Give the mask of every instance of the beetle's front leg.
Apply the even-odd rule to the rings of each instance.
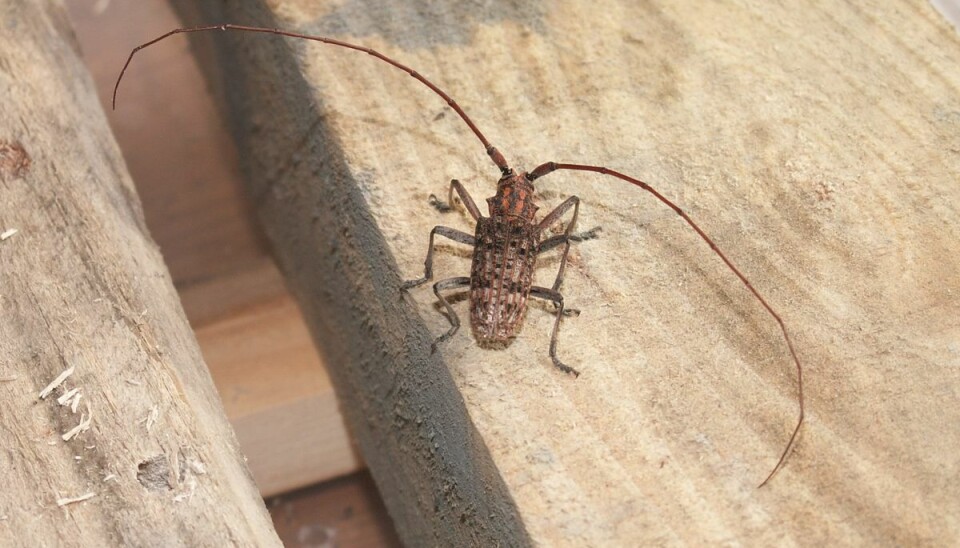
[[[435,195],[430,194],[430,202],[436,209],[442,213],[448,212],[453,209],[453,194],[455,190],[467,210],[476,222],[481,216],[480,211],[470,195],[458,180],[453,179],[448,190],[448,202],[441,202]]]

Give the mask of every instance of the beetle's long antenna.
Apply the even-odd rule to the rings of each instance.
[[[201,32],[218,30],[223,31],[229,30],[270,34],[320,42],[366,53],[405,72],[422,83],[446,101],[449,106],[458,114],[480,141],[488,154],[504,175],[512,172],[503,156],[487,139],[471,119],[456,102],[444,91],[414,70],[373,49],[326,37],[303,34],[276,29],[229,24],[214,25],[175,29],[134,48],[129,55],[119,75],[113,91],[112,106],[115,110],[118,88],[126,70],[137,52],[145,48],[176,34]]]
[[[766,301],[754,287],[751,283],[694,221],[679,207],[645,182],[639,180],[614,170],[598,166],[547,162],[537,167],[527,174],[527,178],[531,181],[557,170],[566,170],[594,172],[615,177],[633,184],[649,192],[683,218],[723,261],[729,268],[743,283],[777,322],[780,328],[796,367],[798,391],[799,415],[796,425],[778,461],[769,474],[758,487],[762,487],[767,484],[782,466],[794,444],[804,419],[804,403],[802,367],[784,323],[779,315]]]

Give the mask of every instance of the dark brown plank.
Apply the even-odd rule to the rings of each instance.
[[[357,473],[345,477],[268,499],[266,502],[278,534],[286,547],[387,548],[399,548],[401,545],[377,490],[368,473]]]

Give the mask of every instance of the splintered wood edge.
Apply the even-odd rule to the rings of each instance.
[[[11,96],[0,105],[3,138],[20,139],[33,160],[31,167],[12,171],[0,165],[0,216],[25,230],[1,243],[4,319],[0,324],[0,353],[29,390],[7,390],[1,403],[5,417],[19,417],[3,425],[13,441],[12,465],[0,468],[4,486],[3,530],[18,539],[41,538],[48,544],[148,544],[161,537],[175,544],[210,544],[228,538],[237,543],[268,546],[279,544],[266,509],[254,486],[162,260],[146,229],[138,196],[101,111],[62,6],[16,2],[6,11],[18,23],[0,35],[0,53],[9,71],[0,71],[2,86]],[[78,426],[67,431],[63,439],[43,440],[75,423],[75,415],[49,396],[70,390],[64,384],[68,377],[83,387],[86,405]],[[173,472],[185,454],[209,468],[188,504],[170,504],[195,468]],[[148,434],[132,419],[151,403],[164,409],[156,429]],[[158,462],[163,484],[152,490],[137,474],[147,461]],[[71,526],[64,528],[63,515],[45,501],[62,506],[83,503],[68,515]],[[132,370],[141,382],[137,387],[123,381]],[[104,477],[121,479],[104,484]]]
[[[294,306],[276,306],[278,301],[290,302],[282,278],[264,248],[258,256],[256,235],[248,228],[255,220],[238,221],[237,217],[247,214],[233,167],[236,161],[209,97],[202,97],[204,87],[194,62],[187,54],[160,60],[148,55],[138,59],[137,68],[149,73],[155,67],[199,94],[195,100],[178,101],[168,109],[155,109],[149,98],[156,90],[138,86],[136,77],[128,79],[119,111],[108,111],[130,170],[139,177],[138,184],[151,231],[171,269],[186,315],[196,331],[220,393],[232,396],[227,410],[262,495],[266,496],[353,471],[361,467],[337,410],[335,398],[329,383],[282,384],[267,377],[264,384],[275,391],[270,400],[246,398],[249,377],[259,375],[255,367],[241,367],[243,374],[232,374],[238,361],[249,366],[250,360],[242,356],[223,357],[222,346],[233,347],[251,337],[264,345],[261,349],[248,347],[264,371],[283,371],[286,376],[301,379],[322,376],[323,361],[315,359],[315,351],[301,340],[288,344],[279,336],[257,336],[258,321],[294,326],[302,321]],[[169,7],[158,2],[133,9],[115,6],[103,14],[93,13],[90,7],[69,6],[89,69],[98,80],[102,104],[108,106],[122,52],[116,48],[130,39],[146,41],[142,27],[115,25],[122,22],[150,21],[157,33],[178,24]],[[183,147],[167,139],[162,121],[184,115],[193,119],[204,145]],[[177,177],[177,170],[151,170],[156,159],[167,159],[173,151],[181,154],[176,163],[215,165],[197,176],[207,180],[200,190],[193,178]],[[22,235],[13,227],[0,233],[4,245],[15,243]],[[144,135],[134,130],[142,124],[155,129]],[[0,140],[0,153],[17,148]],[[309,454],[309,458],[288,464],[296,454]],[[260,416],[270,416],[275,427],[266,427]],[[271,355],[289,362],[275,368]],[[200,231],[199,238],[172,237]],[[284,369],[290,362],[301,367],[292,371]],[[140,382],[129,377],[127,384],[139,387]],[[303,334],[303,328],[292,327],[291,333]],[[273,328],[265,323],[259,329],[269,331]]]

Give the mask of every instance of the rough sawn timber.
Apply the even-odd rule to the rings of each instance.
[[[118,69],[129,52],[117,45],[142,42],[180,24],[166,0],[96,3],[80,0],[67,3],[71,23],[131,177],[135,180],[149,231],[160,249],[224,406],[261,495],[267,497],[350,473],[363,466],[348,437],[329,378],[298,309],[287,292],[246,198],[235,144],[210,93],[204,93],[204,79],[185,41],[151,64],[138,63],[138,68],[154,77],[125,82],[120,111],[109,109]],[[166,86],[199,91],[186,97],[156,92]],[[169,137],[182,132],[185,120],[189,120],[189,134],[180,140]]]
[[[0,231],[19,230],[0,241],[0,484],[0,544],[42,546],[279,546],[279,541],[247,468],[156,245],[145,229],[140,203],[100,107],[60,2],[13,0],[0,2],[0,219]],[[75,413],[57,400],[75,390],[82,396]],[[42,400],[39,393],[66,369],[73,373]],[[89,428],[66,440],[62,437],[89,420]]]
[[[480,527],[508,494],[531,541],[546,546],[629,546],[689,543],[919,545],[960,537],[960,500],[955,495],[960,443],[960,313],[960,185],[960,39],[924,0],[864,3],[665,2],[482,3],[323,2],[303,0],[260,5],[227,1],[223,13],[185,12],[187,22],[257,24],[363,42],[417,69],[455,97],[517,169],[549,160],[607,165],[646,180],[689,212],[784,316],[806,367],[808,421],[786,467],[766,488],[756,489],[779,455],[796,417],[796,375],[774,322],[699,238],[671,212],[641,190],[600,175],[557,173],[537,182],[545,211],[572,193],[582,197],[580,229],[603,226],[602,238],[576,246],[563,288],[568,304],[584,312],[562,324],[559,355],[584,374],[576,380],[555,371],[547,357],[551,307],[532,307],[520,337],[506,350],[479,349],[466,328],[432,357],[428,341],[447,327],[427,287],[401,300],[397,283],[420,275],[430,227],[439,224],[472,230],[466,214],[434,212],[427,195],[445,193],[449,179],[460,178],[478,201],[492,194],[498,174],[464,124],[435,96],[406,75],[360,53],[261,35],[209,34],[197,43],[216,43],[224,54],[207,71],[229,105],[256,204],[289,283],[325,349],[343,409],[404,539],[442,544]],[[467,275],[469,250],[444,242],[435,265],[438,278]],[[544,259],[539,279],[550,280],[558,261]],[[229,73],[229,85],[217,84],[216,70]]]

